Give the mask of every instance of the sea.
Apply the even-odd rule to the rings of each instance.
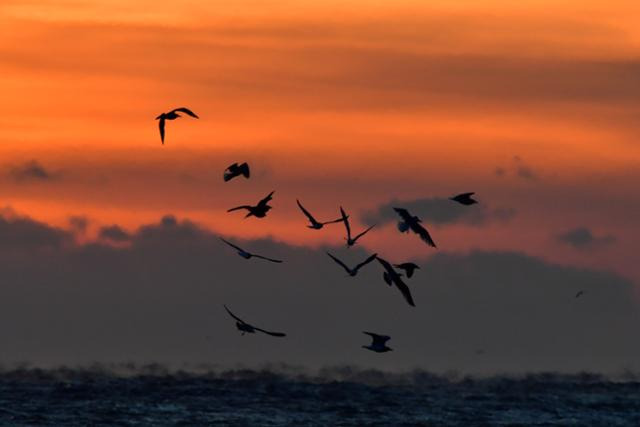
[[[5,426],[414,426],[640,426],[640,380],[632,375],[621,378],[612,378],[588,373],[564,375],[550,373],[475,377],[453,373],[437,375],[424,371],[393,373],[350,367],[331,367],[308,373],[298,369],[277,368],[210,370],[169,370],[157,364],[116,369],[103,367],[39,369],[31,367],[4,369],[0,374],[0,425]]]

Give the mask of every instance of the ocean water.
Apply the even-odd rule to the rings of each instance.
[[[613,381],[597,375],[563,375],[545,374],[511,377],[468,378],[454,375],[439,376],[420,371],[403,374],[393,374],[345,367],[326,369],[311,375],[270,369],[188,373],[179,371],[169,372],[157,367],[148,367],[133,373],[122,374],[100,368],[43,370],[23,368],[0,372],[0,426],[92,426],[107,425],[136,426],[150,425],[205,426],[640,426],[640,382],[630,379]]]

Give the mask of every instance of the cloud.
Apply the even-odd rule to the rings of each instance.
[[[34,251],[45,249],[61,249],[65,244],[69,244],[72,240],[73,236],[71,232],[39,222],[27,217],[17,215],[9,208],[4,208],[0,217],[0,252],[15,252],[23,250]]]
[[[87,229],[89,223],[89,219],[85,216],[72,216],[68,219],[71,230],[81,234],[85,233]]]
[[[376,209],[365,213],[362,219],[367,224],[396,222],[400,219],[392,207],[402,207],[408,209],[411,213],[432,224],[441,225],[460,223],[475,226],[481,226],[493,221],[508,221],[516,215],[515,209],[503,207],[491,209],[483,205],[482,203],[470,206],[465,206],[445,198],[435,197],[405,201],[393,200],[377,207]]]
[[[58,175],[48,170],[37,161],[36,160],[32,160],[20,165],[11,167],[9,171],[9,176],[17,182],[38,181],[49,181],[55,178]]]
[[[114,242],[119,243],[125,242],[130,240],[130,235],[123,229],[117,225],[112,225],[110,226],[105,226],[100,228],[99,233],[99,237],[102,239]]]
[[[381,268],[375,263],[363,269],[356,278],[347,277],[324,253],[328,249],[351,264],[367,256],[361,249],[295,247],[268,239],[237,241],[243,248],[286,260],[282,265],[240,258],[220,241],[216,235],[192,222],[170,216],[135,230],[127,247],[97,243],[64,245],[35,257],[26,255],[8,262],[8,252],[0,251],[2,270],[0,332],[5,338],[4,361],[30,361],[37,365],[112,362],[208,363],[213,360],[221,366],[255,366],[274,361],[313,367],[346,363],[383,369],[428,368],[440,373],[453,368],[465,372],[519,372],[537,370],[579,371],[586,370],[609,372],[624,368],[639,369],[640,343],[635,339],[639,315],[631,282],[611,273],[550,264],[539,259],[512,252],[439,253],[428,259],[415,260],[423,267],[409,282],[418,307],[408,307],[396,289],[384,285]],[[61,234],[59,230],[30,220],[1,220],[0,237],[13,235],[15,241],[38,248],[42,242],[30,237],[35,229],[45,236]],[[241,337],[221,304],[226,304],[240,317],[259,326],[289,333],[285,340],[259,335]],[[394,353],[384,359],[359,347],[368,341],[361,331],[370,330],[391,335]],[[586,297],[574,299],[576,290],[587,290]],[[393,262],[402,261],[389,254],[383,254]]]
[[[616,237],[612,235],[595,236],[589,228],[582,226],[567,231],[556,236],[556,239],[560,242],[567,244],[577,249],[594,249],[614,243],[616,241]]]

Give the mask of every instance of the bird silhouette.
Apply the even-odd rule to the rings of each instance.
[[[394,207],[393,209],[397,212],[402,219],[398,224],[398,229],[402,232],[406,232],[410,229],[414,232],[419,235],[419,237],[429,245],[435,248],[436,246],[429,233],[424,227],[420,225],[421,221],[417,216],[412,216],[406,209],[402,208],[398,208]]]
[[[258,258],[266,260],[272,262],[277,263],[281,263],[284,261],[266,257],[261,255],[251,253],[226,240],[222,238],[220,238],[223,242],[230,246],[234,248],[238,251],[238,255],[246,259],[255,258],[253,257]]]
[[[390,338],[390,336],[375,334],[375,333],[363,331],[363,333],[369,335],[372,339],[372,343],[368,346],[361,346],[364,348],[375,352],[382,353],[384,352],[393,351],[393,349],[387,346],[386,343]]]
[[[248,179],[250,176],[250,172],[249,165],[245,162],[239,165],[238,163],[234,163],[227,168],[224,173],[223,176],[224,181],[227,182],[236,177],[241,175]]]
[[[272,196],[275,191],[272,191],[271,193],[261,200],[260,200],[258,204],[254,206],[246,205],[238,206],[230,209],[226,212],[230,212],[242,209],[249,210],[245,218],[250,216],[254,216],[260,218],[265,217],[267,213],[272,207],[268,205],[268,202],[272,200]]]
[[[377,259],[386,271],[384,276],[385,280],[389,285],[394,284],[402,294],[405,299],[410,306],[415,306],[414,302],[409,289],[407,285],[403,282],[399,273],[397,273],[389,262],[377,256]]]
[[[586,293],[584,290],[581,290],[576,293],[575,298],[579,298],[580,297]]]
[[[328,252],[327,251],[327,255],[332,258],[335,262],[344,268],[351,277],[356,276],[360,268],[373,261],[378,256],[375,253],[362,262],[357,265],[353,268],[350,268],[340,260]]]
[[[347,235],[346,242],[347,240],[347,247],[350,247],[356,244],[357,240],[360,238],[373,228],[375,227],[375,224],[364,230],[364,231],[352,238],[350,225],[348,220],[349,216],[347,215],[342,207],[340,207],[340,211],[342,216],[341,220],[343,221],[346,229]]]
[[[407,278],[411,278],[413,275],[415,270],[420,268],[417,264],[410,262],[406,262],[408,263],[394,264],[393,266],[400,269],[405,271]]]
[[[471,196],[475,194],[474,192],[471,192],[467,193],[463,193],[450,198],[450,200],[456,201],[457,202],[463,205],[472,205],[477,203],[479,202],[471,197]]]
[[[182,116],[179,115],[178,112],[184,113],[194,118],[199,119],[197,115],[190,110],[184,107],[180,107],[170,111],[166,113],[163,113],[156,117],[156,120],[159,120],[159,127],[162,144],[164,144],[165,130],[165,120],[174,120]]]
[[[271,332],[254,326],[245,322],[230,311],[226,305],[223,305],[225,309],[229,314],[233,318],[236,320],[236,325],[237,329],[241,331],[241,335],[245,336],[245,333],[254,333],[257,331],[261,332],[265,334],[277,337],[285,337],[286,335],[285,333],[277,332]]]
[[[298,199],[296,199],[297,204],[301,210],[308,219],[310,221],[310,225],[307,226],[308,228],[317,230],[322,229],[325,225],[329,224],[336,223],[343,221],[343,217],[335,220],[324,222],[320,222],[315,219],[309,212],[309,211],[305,209]]]

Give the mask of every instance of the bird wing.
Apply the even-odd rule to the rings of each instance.
[[[250,176],[250,171],[248,163],[245,162],[239,166],[239,171],[245,178],[249,178]]]
[[[359,264],[355,267],[355,270],[359,270],[360,268],[376,259],[377,255],[377,253],[374,253],[374,254],[370,256],[364,261]]]
[[[187,108],[185,107],[182,107],[172,110],[172,112],[182,112],[188,115],[197,119],[199,118],[197,115]]]
[[[323,225],[325,225],[335,223],[341,222],[345,220],[342,218],[340,218],[335,220],[324,222],[320,223]]]
[[[260,328],[254,327],[254,329],[261,332],[272,336],[279,337],[285,337],[286,335],[285,333],[277,332],[271,332]]]
[[[327,255],[331,257],[334,261],[344,268],[348,273],[351,273],[351,271],[348,267],[347,265],[346,265],[340,260],[331,254],[327,252]]]
[[[391,337],[389,336],[376,334],[371,332],[363,331],[363,333],[368,335],[372,337],[374,346],[377,343],[384,345]]]
[[[164,144],[165,128],[165,120],[163,116],[159,116],[159,128],[162,144]]]
[[[387,271],[388,272],[393,274],[395,271],[389,262],[377,256],[376,257],[376,258],[379,262]]]
[[[402,208],[394,208],[396,207],[392,208],[397,212],[402,219],[407,222],[413,222],[413,218],[412,216],[406,209]]]
[[[220,240],[221,240],[228,245],[234,248],[239,251],[243,252],[247,252],[241,248],[230,242],[221,237],[220,236]]]
[[[458,196],[466,198],[469,197],[473,196],[476,193],[474,192],[470,192],[466,193],[462,193]]]
[[[342,207],[340,207],[340,211],[342,216],[343,223],[344,222],[347,233],[348,240],[349,239],[351,239],[351,231],[348,219],[349,218],[344,211]]]
[[[396,286],[402,294],[409,305],[414,306],[415,306],[412,296],[408,287],[402,280],[399,276],[391,276],[391,279]]]
[[[226,182],[238,175],[238,167],[237,163],[234,163],[227,168],[224,173],[223,176],[224,181]]]
[[[264,198],[258,203],[258,206],[265,206],[271,199],[272,201],[272,195],[273,195],[275,191],[272,191]]]
[[[356,236],[353,240],[356,241],[361,237],[371,230],[371,229],[375,227],[376,224],[374,224]]]
[[[243,320],[238,317],[231,312],[226,305],[223,305],[224,307],[231,317],[240,322],[244,324],[247,324]]]
[[[253,207],[249,205],[243,205],[241,206],[235,207],[228,210],[226,211],[229,212],[230,212],[242,209],[249,209]]]
[[[299,201],[297,198],[296,201],[299,207],[312,224],[316,224],[318,223],[316,219],[305,209]]]
[[[281,263],[284,261],[262,256],[263,255],[252,254],[253,257],[259,258],[276,263]]]
[[[414,222],[410,224],[412,231],[413,231],[420,236],[419,237],[429,245],[435,248],[437,246],[436,245],[428,232],[424,227],[417,223]]]

